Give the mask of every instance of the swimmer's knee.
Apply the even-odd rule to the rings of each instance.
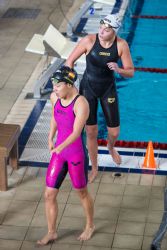
[[[108,129],[108,133],[109,139],[111,136],[111,139],[117,139],[119,135],[120,131],[119,127],[115,128],[110,128]]]
[[[80,199],[84,199],[88,196],[88,192],[87,188],[83,188],[85,189],[78,189],[77,192],[80,198]]]
[[[92,125],[94,126],[86,126],[86,133],[88,138],[91,139],[97,138],[98,133],[98,129],[97,125]]]
[[[51,201],[55,200],[56,196],[57,196],[58,190],[56,189],[51,190],[53,189],[46,189],[44,195],[45,202],[46,201]]]

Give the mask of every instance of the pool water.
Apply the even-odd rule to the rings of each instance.
[[[147,141],[151,140],[155,142],[167,143],[167,74],[162,73],[144,72],[136,71],[134,77],[129,79],[124,79],[116,75],[116,83],[118,92],[120,109],[121,129],[119,140],[134,141]],[[130,48],[132,57],[135,67],[156,68],[167,69],[167,19],[158,19],[132,18],[133,15],[143,15],[166,16],[167,10],[166,0],[156,1],[158,0],[144,0],[138,1],[132,0],[124,19],[122,28],[119,33],[120,36],[128,41]],[[100,126],[99,133],[99,138],[106,138],[107,133],[104,118],[99,104],[99,118],[98,122]]]

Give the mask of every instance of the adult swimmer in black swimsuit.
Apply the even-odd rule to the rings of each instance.
[[[118,99],[116,90],[114,72],[118,73],[124,77],[133,77],[134,73],[134,68],[129,49],[129,47],[126,41],[117,36],[117,32],[121,24],[119,17],[116,13],[112,15],[109,15],[100,21],[100,25],[98,34],[90,34],[81,39],[67,60],[66,65],[73,68],[75,62],[82,54],[86,54],[86,68],[80,86],[80,94],[84,95],[89,103],[90,109],[90,114],[86,126],[88,150],[92,165],[92,171],[89,177],[89,182],[92,182],[98,174],[97,155],[98,151],[97,138],[98,133],[97,120],[97,104],[99,99],[103,110],[107,125],[108,133],[108,149],[115,163],[120,165],[121,161],[121,157],[114,148],[115,140],[116,142],[120,129],[120,124],[118,104]],[[123,66],[120,68],[117,63],[117,62],[120,57]]]

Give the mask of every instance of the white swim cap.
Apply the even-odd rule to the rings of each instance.
[[[107,27],[112,27],[115,32],[117,33],[120,27],[121,27],[121,23],[120,16],[117,14],[110,14],[106,16],[100,21],[101,24],[105,24],[109,26]]]

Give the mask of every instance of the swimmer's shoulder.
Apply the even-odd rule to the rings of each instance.
[[[84,106],[86,106],[84,107],[89,109],[89,105],[88,102],[84,96],[80,95],[79,95],[75,102],[75,107],[81,108],[79,107]]]
[[[117,36],[117,45],[119,53],[120,54],[122,54],[123,51],[129,50],[129,46],[126,40],[121,38]]]
[[[126,40],[121,38],[122,37],[117,36],[117,42],[118,46],[124,47],[128,46],[128,44]]]
[[[52,92],[50,96],[50,100],[53,106],[54,106],[58,99],[58,98],[55,92]]]
[[[85,36],[85,37],[81,39],[81,43],[87,46],[88,45],[89,46],[93,45],[96,39],[96,34],[89,34]]]

